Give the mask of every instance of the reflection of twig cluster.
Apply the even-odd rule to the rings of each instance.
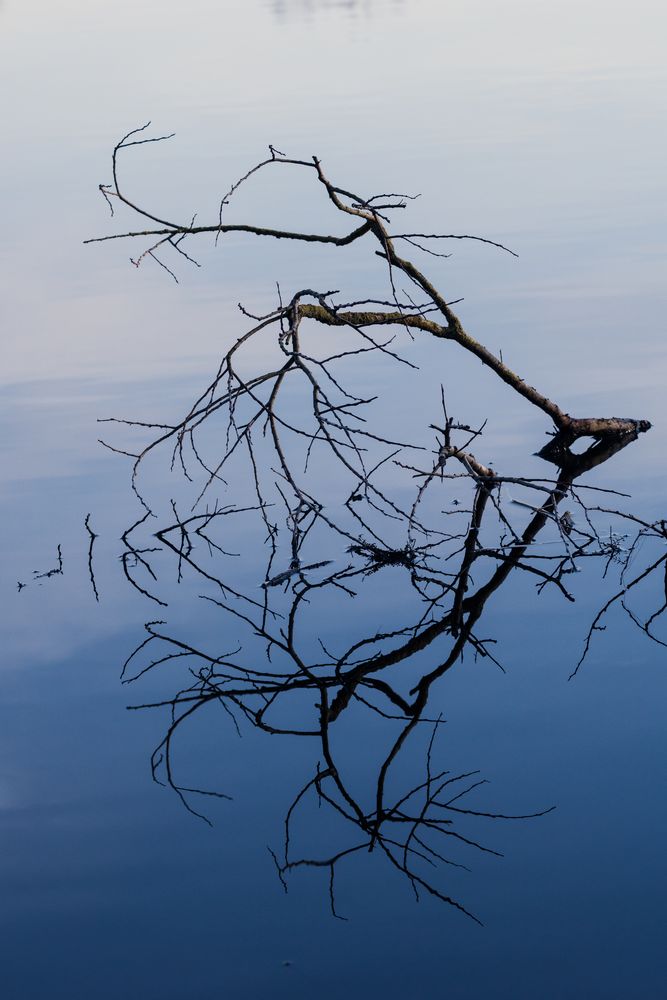
[[[32,582],[44,580],[63,575],[63,564],[62,549],[60,543],[57,546],[57,561],[55,566],[45,571],[33,570],[32,575]],[[29,585],[18,580],[17,587],[19,593]]]
[[[394,869],[407,877],[418,901],[421,890],[454,907],[479,923],[478,919],[457,901],[436,888],[430,880],[419,874],[419,864],[434,868],[441,864],[470,871],[468,867],[444,855],[447,845],[452,843],[500,857],[500,853],[453,828],[453,823],[462,816],[490,819],[526,819],[546,815],[552,808],[521,816],[487,812],[466,808],[460,804],[467,795],[485,783],[477,771],[453,774],[448,770],[432,773],[432,749],[440,719],[434,721],[432,734],[426,752],[426,778],[386,805],[381,831],[369,817],[353,815],[336,793],[336,784],[332,771],[319,769],[297,794],[286,815],[283,861],[270,851],[283,886],[287,892],[286,875],[302,867],[323,868],[329,872],[329,894],[332,915],[344,920],[336,910],[335,885],[336,867],[342,860],[360,852],[379,850]],[[319,804],[325,803],[348,824],[358,827],[363,836],[359,842],[321,859],[299,857],[291,860],[291,828],[296,809],[310,790],[315,790]]]
[[[440,235],[390,233],[387,212],[405,207],[406,199],[394,194],[362,198],[329,182],[318,160],[291,160],[273,150],[222,198],[218,222],[212,226],[176,225],[137,208],[120,190],[117,165],[119,151],[141,142],[131,132],[113,151],[113,184],[102,192],[151,220],[160,228],[121,236],[160,237],[135,261],[169,246],[181,253],[184,239],[203,233],[248,232],[259,236],[344,246],[369,234],[386,262],[391,298],[337,303],[335,292],[303,289],[253,324],[227,351],[214,378],[179,422],[168,424],[125,423],[152,434],[149,443],[134,452],[132,484],[145,512],[123,535],[122,570],[135,588],[161,605],[156,554],[166,550],[177,558],[179,582],[187,570],[208,588],[204,596],[243,636],[235,652],[208,651],[153,622],[123,669],[128,682],[176,660],[188,667],[188,683],[173,696],[150,704],[170,708],[171,722],[153,757],[153,775],[174,787],[190,810],[192,793],[173,776],[173,740],[183,723],[208,704],[221,704],[237,727],[244,721],[267,733],[298,736],[318,741],[318,763],[288,810],[283,858],[274,856],[281,879],[304,865],[328,870],[334,914],[334,875],[340,861],[363,850],[378,851],[419,890],[465,909],[435,885],[434,867],[454,863],[442,845],[484,847],[456,825],[464,818],[499,818],[501,814],[463,808],[460,800],[480,784],[474,775],[433,770],[431,760],[438,723],[428,713],[438,681],[468,653],[497,663],[491,640],[476,631],[488,601],[516,569],[535,578],[539,592],[550,585],[572,602],[566,580],[586,558],[620,564],[625,574],[638,541],[623,552],[617,535],[595,527],[594,518],[611,513],[635,522],[639,538],[666,539],[665,524],[653,525],[591,505],[577,481],[649,428],[644,420],[571,418],[468,334],[446,300],[416,266],[396,253],[395,241],[404,239],[419,249]],[[483,432],[450,418],[442,393],[442,425],[430,425],[436,440],[416,445],[369,424],[374,400],[353,390],[349,373],[369,355],[413,366],[397,351],[397,338],[418,331],[455,343],[475,356],[554,423],[554,437],[540,455],[556,466],[555,478],[537,480],[502,474],[479,461],[471,447]],[[312,170],[334,209],[355,218],[357,227],[343,238],[223,223],[223,212],[236,190],[253,174],[280,165]],[[187,517],[172,500],[169,522],[144,543],[133,538],[153,520],[154,510],[138,475],[146,460],[164,448],[192,495]],[[311,793],[341,825],[344,846],[319,859],[292,855],[292,823]],[[343,717],[381,720],[383,733],[368,755],[374,759],[372,788],[361,791],[336,723]],[[424,724],[434,726],[426,752],[426,778],[401,789],[396,761]],[[373,627],[339,602],[377,594],[377,584],[391,573],[385,623]],[[593,625],[585,648],[605,611],[666,561],[664,553],[604,607]],[[571,452],[573,441],[587,435],[595,441],[582,455]],[[665,605],[639,625],[649,636]],[[223,507],[214,496],[232,489],[237,502]],[[234,554],[222,544],[229,525],[234,530]],[[509,486],[526,514],[518,525]],[[268,554],[263,572],[258,569],[258,547]],[[404,278],[421,301],[396,285]],[[327,627],[344,613],[345,629]],[[375,327],[387,329],[387,337],[372,336]],[[560,510],[566,497],[575,513]],[[227,570],[234,555],[235,576]]]

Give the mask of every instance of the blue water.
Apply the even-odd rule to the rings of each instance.
[[[120,135],[148,119],[177,138],[127,160],[128,182],[137,198],[170,215],[215,217],[219,192],[273,144],[297,156],[319,155],[336,181],[363,189],[421,191],[407,228],[477,233],[513,246],[519,260],[473,244],[458,244],[450,261],[424,260],[473,332],[572,413],[647,417],[655,428],[591,477],[590,482],[634,492],[636,513],[664,517],[665,342],[664,337],[664,11],[656,4],[476,2],[209,2],[16,4],[0,4],[0,84],[6,101],[3,216],[2,513],[3,660],[0,670],[0,982],[8,1000],[71,998],[357,997],[578,998],[660,997],[665,979],[665,654],[614,614],[575,682],[566,682],[601,594],[594,572],[578,582],[575,608],[522,580],[494,597],[483,627],[497,638],[506,675],[484,661],[457,667],[437,689],[445,724],[436,750],[444,768],[480,771],[490,782],[475,801],[479,808],[520,813],[557,805],[545,818],[477,827],[482,842],[506,855],[468,857],[472,873],[446,869],[441,884],[483,921],[483,927],[428,897],[416,905],[408,885],[373,856],[356,857],[340,874],[336,901],[347,923],[331,918],[324,873],[296,873],[285,896],[266,847],[280,848],[284,808],[311,770],[313,755],[301,742],[244,731],[241,739],[222,715],[201,716],[178,747],[184,781],[220,788],[234,801],[206,801],[212,828],[186,812],[174,794],[152,783],[148,757],[164,732],[165,714],[125,708],[173,689],[170,675],[122,687],[119,668],[159,609],[126,585],[118,562],[119,534],[137,514],[124,460],[100,448],[98,417],[168,420],[181,413],[241,329],[237,300],[259,312],[275,304],[275,289],[342,287],[353,295],[384,291],[384,268],[361,249],[312,251],[233,238],[218,248],[201,244],[201,270],[178,265],[178,285],[150,262],[135,272],[127,245],[82,246],[82,239],[134,226],[130,216],[112,221],[95,187],[110,180],[109,150]],[[483,458],[537,475],[545,423],[469,359],[416,341],[411,356],[423,366],[393,393],[392,415],[412,430],[437,419],[441,382],[453,411],[472,424],[490,418]],[[324,231],[339,222],[317,196],[286,179],[251,188],[235,207],[236,219]],[[226,642],[215,616],[194,610],[190,583],[169,611],[171,621],[204,644]],[[92,513],[100,604],[90,591],[83,517]],[[343,646],[359,626],[360,608],[352,603],[346,616],[322,624]],[[368,732],[351,727],[347,754],[363,775],[370,750]],[[361,376],[375,392],[399,377],[389,364]],[[154,468],[152,495],[168,496],[168,473]],[[64,575],[32,579],[54,565],[60,542]],[[327,836],[309,814],[311,837]],[[385,606],[397,597],[390,577]]]

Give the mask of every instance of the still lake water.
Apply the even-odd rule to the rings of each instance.
[[[448,888],[484,921],[483,929],[433,899],[420,902],[371,857],[341,875],[340,902],[347,924],[331,919],[324,877],[299,874],[284,896],[265,846],[278,841],[285,804],[308,771],[302,753],[287,740],[201,728],[183,748],[184,767],[231,792],[235,801],[214,803],[212,830],[189,815],[171,793],[152,784],[148,761],[165,719],[124,710],[137,693],[119,685],[120,666],[156,609],[125,584],[117,561],[119,534],[137,516],[125,461],[99,447],[97,418],[114,415],[167,421],[186,407],[242,327],[236,302],[260,312],[275,305],[275,289],[344,287],[350,298],[385,292],[381,265],[363,253],[266,244],[241,236],[200,249],[201,270],[179,268],[179,285],[149,260],[136,271],[122,242],[83,247],[83,239],[116,231],[96,185],[110,180],[110,149],[122,134],[151,118],[158,133],[177,132],[169,145],[145,147],[125,163],[135,200],[161,214],[215,219],[219,194],[272,144],[293,156],[319,155],[333,180],[352,189],[422,192],[409,209],[410,230],[476,233],[512,246],[518,260],[477,244],[456,244],[452,259],[421,261],[458,306],[466,326],[571,413],[646,417],[654,428],[602,469],[593,482],[633,492],[639,515],[664,518],[667,351],[665,337],[665,12],[658,2],[436,0],[265,0],[23,3],[0,1],[0,87],[3,93],[2,390],[3,661],[0,672],[0,978],[3,998],[138,998],[291,997],[622,998],[663,996],[667,823],[664,653],[616,618],[574,683],[566,681],[600,596],[586,583],[574,610],[520,588],[502,595],[484,626],[499,639],[506,676],[488,667],[454,671],[442,688],[445,767],[482,770],[492,783],[486,802],[505,812],[558,807],[539,821],[492,827],[486,839],[506,857],[476,859],[472,873],[452,872]],[[400,417],[426,426],[437,418],[441,381],[451,408],[471,425],[490,417],[485,460],[522,462],[522,472],[538,475],[539,463],[525,458],[543,443],[544,423],[468,358],[415,343],[420,388],[391,390]],[[237,202],[235,220],[326,232],[331,215],[288,181],[250,188]],[[97,533],[98,606],[87,579],[84,518],[89,511]],[[175,621],[216,639],[215,626],[175,603]],[[61,544],[64,575],[30,580],[53,566]],[[364,760],[364,734],[353,734],[351,750]]]

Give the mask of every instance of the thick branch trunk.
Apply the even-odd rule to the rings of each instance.
[[[546,460],[557,461],[567,456],[569,447],[580,437],[592,437],[599,441],[609,441],[631,435],[635,436],[650,429],[651,425],[648,421],[629,418],[573,418],[531,386],[466,332],[445,301],[423,276],[406,261],[400,261],[405,271],[415,277],[448,320],[448,325],[444,326],[423,315],[400,312],[364,311],[333,311],[322,305],[299,303],[298,316],[331,326],[363,327],[385,325],[400,325],[425,331],[438,338],[455,341],[493,370],[506,384],[550,416],[559,431],[538,454]]]

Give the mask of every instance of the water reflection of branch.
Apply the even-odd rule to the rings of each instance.
[[[94,543],[98,536],[90,526],[90,520],[91,514],[89,513],[85,516],[84,525],[89,537],[88,558],[88,567],[89,577],[95,598],[99,603],[99,593],[97,587],[93,566],[93,555]]]
[[[57,559],[56,564],[46,571],[32,570],[32,583],[44,580],[51,579],[56,576],[63,576],[63,564],[62,547],[58,543],[56,553]],[[17,581],[17,587],[19,593],[29,585],[21,581]]]

